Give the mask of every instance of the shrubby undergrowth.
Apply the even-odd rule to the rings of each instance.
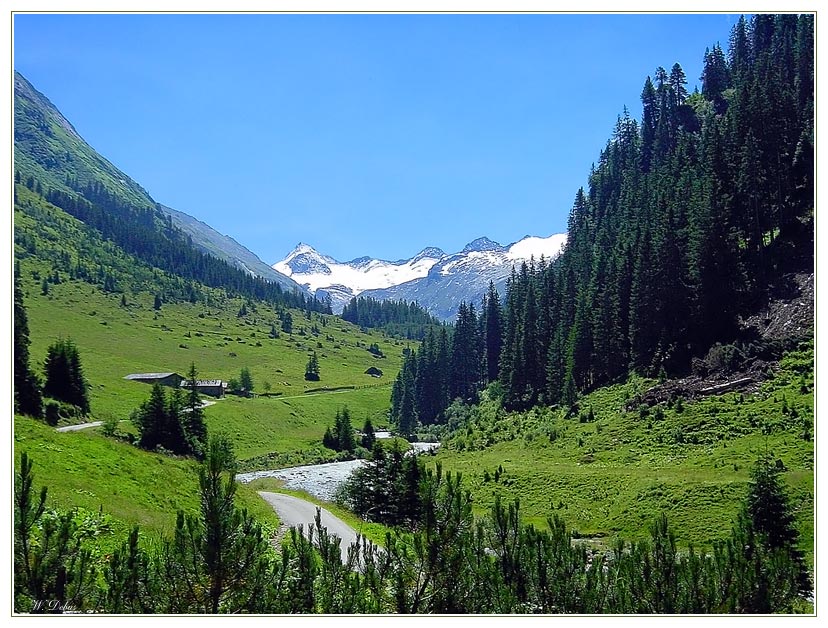
[[[382,550],[362,539],[349,548],[347,562],[342,563],[338,538],[329,535],[318,519],[308,530],[291,528],[280,544],[273,543],[272,534],[235,505],[234,460],[227,440],[212,437],[199,473],[202,506],[199,516],[180,515],[172,538],[145,538],[136,527],[110,556],[94,555],[95,538],[83,532],[74,513],[46,513],[46,488],[36,495],[31,462],[24,453],[15,490],[15,612],[90,611],[108,613],[761,613],[804,611],[812,586],[803,561],[778,468],[766,457],[757,462],[744,506],[728,538],[703,551],[679,552],[665,515],[651,524],[649,539],[631,543],[618,540],[610,551],[598,552],[577,541],[560,516],[552,515],[545,529],[522,523],[519,502],[504,505],[498,498],[487,516],[476,519],[460,476],[437,469],[425,471],[418,459],[389,453],[369,463],[374,472],[397,466],[409,480],[416,469],[419,479],[396,505],[398,527],[387,533]],[[389,477],[369,471],[362,485],[375,489]],[[386,518],[392,508],[367,509],[368,517]]]

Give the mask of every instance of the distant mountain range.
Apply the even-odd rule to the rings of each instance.
[[[391,261],[362,257],[346,262],[340,262],[318,251],[308,244],[301,243],[282,260],[273,265],[274,269],[294,280],[319,298],[330,297],[333,311],[338,313],[350,299],[358,295],[368,296],[381,300],[387,299],[416,301],[433,315],[443,320],[453,320],[462,301],[478,304],[492,281],[501,293],[513,267],[533,258],[538,262],[542,256],[549,261],[559,255],[566,242],[566,234],[555,234],[548,237],[528,236],[508,246],[504,246],[485,237],[478,238],[465,246],[460,252],[448,254],[436,247],[426,248],[410,259]]]

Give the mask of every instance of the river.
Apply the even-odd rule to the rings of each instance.
[[[259,478],[270,477],[282,480],[285,488],[293,490],[301,490],[321,500],[332,501],[338,488],[347,478],[351,472],[365,464],[366,460],[350,460],[346,461],[242,473],[236,475],[236,480],[242,483],[247,483]],[[413,452],[421,453],[439,447],[439,443],[415,442],[411,444]]]

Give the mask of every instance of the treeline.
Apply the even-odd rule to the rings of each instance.
[[[386,535],[383,550],[363,540],[351,546],[343,564],[338,539],[329,535],[318,519],[308,530],[292,528],[278,547],[271,544],[270,533],[235,505],[234,459],[227,440],[212,437],[199,473],[201,507],[198,515],[179,514],[173,536],[149,540],[136,528],[107,556],[94,552],[88,521],[82,530],[74,513],[54,513],[46,510],[47,490],[35,491],[31,461],[23,453],[14,492],[14,609],[17,613],[80,611],[119,613],[738,613],[809,612],[804,597],[813,592],[779,474],[769,459],[760,461],[753,474],[747,499],[730,535],[707,552],[679,552],[665,516],[650,526],[650,539],[629,543],[618,540],[609,551],[598,551],[576,542],[560,517],[550,517],[547,530],[521,523],[519,502],[505,506],[497,499],[490,513],[479,520],[473,517],[471,500],[459,476],[428,470],[418,480],[416,519]]]
[[[437,365],[476,390],[497,380],[502,387],[504,406],[523,410],[539,403],[572,405],[580,393],[624,378],[630,373],[667,377],[683,375],[717,342],[728,343],[737,337],[739,316],[754,311],[767,289],[787,269],[813,269],[814,189],[814,62],[813,15],[782,15],[742,17],[733,29],[728,56],[718,45],[705,52],[701,92],[687,93],[685,72],[677,64],[646,79],[642,93],[643,115],[639,123],[625,112],[589,176],[588,190],[580,189],[569,217],[566,249],[552,264],[542,260],[523,264],[507,281],[504,301],[490,291],[476,324],[470,316],[465,350],[454,348],[451,360]],[[415,402],[413,414],[424,424],[434,419],[428,400],[422,408]],[[467,398],[465,383],[449,393]],[[395,415],[406,424],[410,417],[404,412]]]
[[[500,356],[502,314],[494,284],[490,282],[488,291],[484,298],[480,316],[471,304],[461,303],[453,328],[441,327],[438,333],[431,329],[420,346],[419,352],[409,349],[404,354],[403,364],[392,389],[390,419],[403,435],[412,435],[418,425],[425,426],[444,422],[446,410],[456,398],[465,403],[473,402],[482,385],[489,382],[490,371],[496,379]]]
[[[344,307],[341,317],[345,320],[362,327],[383,329],[390,335],[415,340],[423,340],[429,328],[441,325],[440,321],[431,315],[416,302],[389,300],[380,301],[370,297],[354,297]]]
[[[330,313],[330,305],[313,298],[309,298],[297,291],[287,292],[279,284],[250,275],[226,262],[196,249],[191,239],[172,223],[172,218],[156,208],[137,207],[123,201],[97,181],[81,187],[67,175],[66,183],[75,193],[53,188],[43,189],[41,183],[30,176],[25,181],[25,186],[44,197],[51,204],[62,209],[85,224],[99,231],[104,239],[111,240],[125,251],[152,266],[206,286],[225,289],[231,295],[244,296],[299,309],[308,309],[323,313]],[[16,171],[15,183],[24,184],[22,174]]]
[[[713,342],[731,340],[737,332],[738,316],[755,308],[771,280],[797,255],[812,268],[814,196],[813,147],[813,15],[754,15],[749,22],[742,17],[733,29],[728,59],[718,45],[705,53],[702,93],[687,94],[684,73],[677,63],[669,73],[658,67],[654,81],[647,77],[642,94],[643,113],[640,125],[625,113],[589,177],[589,190],[579,190],[569,219],[566,250],[555,264],[524,267],[508,282],[503,313],[503,343],[499,376],[508,406],[519,407],[572,400],[576,391],[584,391],[622,378],[631,370],[651,377],[663,371],[668,377],[688,372],[693,357],[703,357]]]

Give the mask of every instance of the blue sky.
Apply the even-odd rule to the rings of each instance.
[[[725,48],[735,16],[726,14],[518,15],[19,15],[14,16],[14,66],[56,105],[93,147],[138,182],[159,202],[188,213],[236,239],[268,263],[279,261],[301,240],[342,261],[365,255],[388,259],[409,258],[427,245],[454,252],[481,234],[507,245],[528,234],[545,236],[565,231],[569,209],[625,105],[639,119],[641,86],[657,67],[680,63],[687,74],[689,91],[699,84],[704,50],[718,42]]]

